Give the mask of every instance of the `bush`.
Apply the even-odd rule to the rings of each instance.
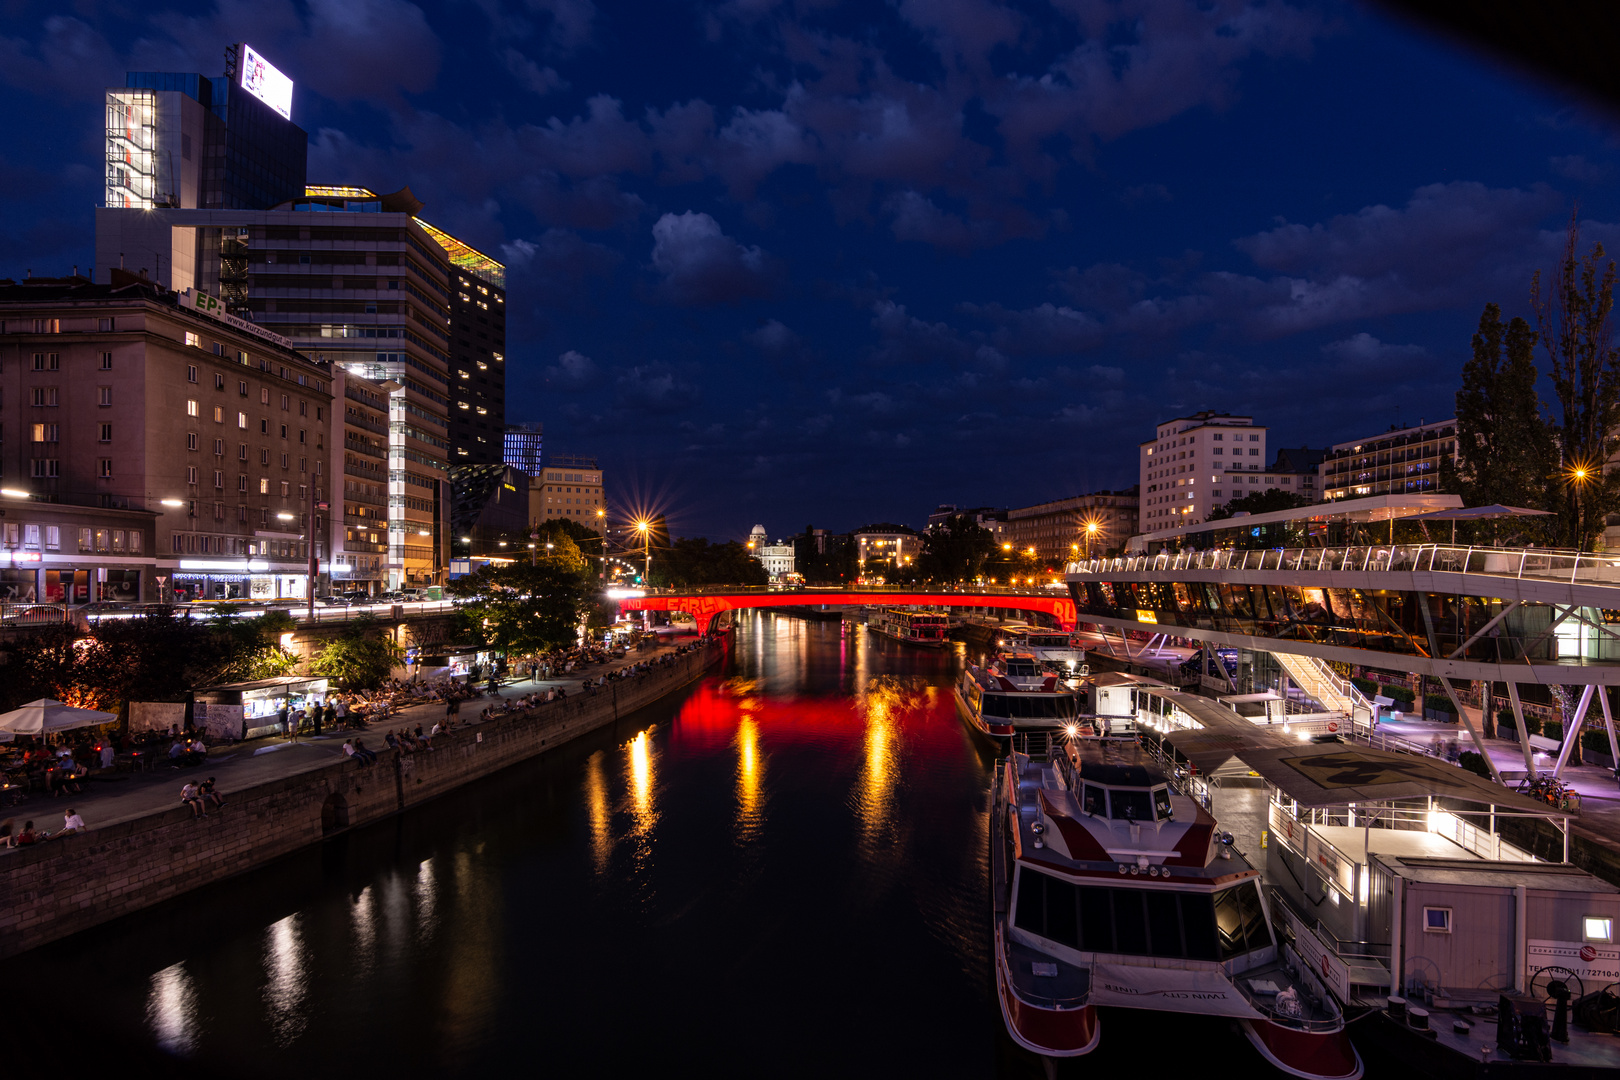
[[[1489,767],[1482,755],[1471,751],[1464,751],[1459,756],[1458,765],[1462,768],[1488,780],[1493,780]]]
[[[1361,677],[1352,677],[1350,681],[1363,695],[1369,698],[1382,695],[1383,691],[1380,685],[1373,680]]]
[[[1444,693],[1438,694],[1426,694],[1424,700],[1424,706],[1425,710],[1454,714],[1456,710],[1449,696]]]
[[[1416,695],[1409,687],[1402,685],[1387,684],[1382,687],[1382,694],[1392,699],[1402,706],[1404,710],[1408,710],[1415,703]]]
[[[1516,720],[1511,708],[1500,708],[1496,715],[1496,723],[1499,729],[1506,730],[1512,730],[1516,729]]]
[[[1611,750],[1606,730],[1598,729],[1589,729],[1582,733],[1581,744],[1584,750],[1597,752],[1607,756]]]
[[[1557,721],[1548,721],[1542,727],[1540,734],[1547,738],[1561,743],[1563,736],[1563,726],[1561,722]]]

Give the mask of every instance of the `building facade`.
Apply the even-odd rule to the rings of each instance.
[[[504,463],[522,472],[531,479],[539,475],[543,458],[543,425],[537,422],[508,426],[504,434]]]
[[[857,563],[863,576],[882,576],[889,570],[909,564],[921,553],[921,538],[915,531],[905,526],[884,523],[871,525],[855,530],[851,536],[851,542],[855,545]]]
[[[1140,530],[1156,531],[1205,520],[1213,509],[1248,490],[1248,473],[1261,472],[1267,459],[1266,446],[1267,428],[1254,424],[1252,417],[1206,411],[1160,423],[1153,439],[1139,445]]]
[[[774,543],[769,541],[763,525],[756,525],[751,532],[747,544],[750,554],[761,563],[769,575],[772,582],[785,582],[793,579],[795,574],[795,549],[793,543],[779,540]]]
[[[504,464],[506,421],[506,346],[505,271],[502,265],[458,239],[424,222],[419,222],[447,254],[452,270],[450,305],[450,394],[449,427],[452,464]]]
[[[1007,511],[1004,543],[1010,543],[1018,551],[1034,550],[1038,558],[1060,563],[1088,553],[1096,555],[1122,548],[1128,539],[1137,532],[1138,494],[1131,491],[1107,491],[1077,496]]]
[[[304,597],[311,543],[320,562],[327,557],[328,446],[332,392],[328,370],[299,353],[286,339],[128,274],[102,285],[81,277],[0,282],[0,430],[18,433],[0,444],[0,485],[33,501],[155,515],[137,554],[129,524],[121,526],[125,571],[143,572],[131,557],[151,551],[151,583],[126,577],[115,593],[150,600]],[[104,551],[94,524],[87,555],[117,557],[120,526],[113,524]]]
[[[343,457],[341,487],[334,482],[331,502],[333,545],[331,575],[334,589],[359,590],[373,595],[388,587],[389,482],[388,471],[389,437],[389,399],[391,384],[373,382],[340,366],[331,370],[333,384],[332,441],[334,461],[341,445]]]
[[[530,517],[535,523],[566,518],[600,531],[604,529],[607,510],[603,475],[594,456],[555,454],[546,458],[539,473],[530,482]]]
[[[1393,427],[1382,435],[1335,444],[1329,449],[1320,466],[1319,486],[1325,499],[1363,498],[1377,495],[1434,492],[1440,491],[1440,463],[1444,458],[1456,463],[1458,456],[1455,419],[1446,419],[1438,422],[1402,428]]]

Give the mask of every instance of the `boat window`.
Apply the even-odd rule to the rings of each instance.
[[[1210,895],[1156,889],[1078,886],[1025,867],[1020,867],[1014,921],[1017,927],[1057,943],[1094,952],[1214,961],[1217,957],[1216,930]],[[1251,882],[1246,885],[1256,907],[1259,899]],[[1251,947],[1271,943],[1268,938]],[[1256,933],[1264,936],[1263,925]]]
[[[1252,950],[1262,948],[1271,944],[1256,883],[1251,880],[1217,894],[1214,903],[1215,922],[1221,956],[1225,960]]]
[[[1088,784],[1083,789],[1082,809],[1086,813],[1101,817],[1107,817],[1107,807],[1105,789]]]
[[[1113,819],[1145,822],[1154,820],[1149,792],[1141,789],[1110,789],[1111,815]]]
[[[994,693],[985,695],[982,712],[984,716],[1014,719],[1053,719],[1070,717],[1076,712],[1076,703],[1072,694],[1056,695],[1030,692],[1026,694]]]
[[[1173,815],[1170,800],[1170,793],[1168,787],[1158,787],[1153,789],[1152,795],[1156,820],[1169,820]]]

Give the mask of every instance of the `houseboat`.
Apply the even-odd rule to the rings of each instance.
[[[1039,732],[1044,735],[1078,728],[1084,710],[1089,701],[1086,691],[1064,685],[1055,676],[1037,671],[1029,662],[1017,667],[1018,675],[1005,675],[1006,665],[967,665],[954,687],[954,698],[959,713],[974,730],[995,740]]]
[[[947,612],[940,610],[909,610],[898,608],[887,608],[879,611],[868,622],[869,627],[877,633],[908,644],[942,649],[948,642],[949,617]]]

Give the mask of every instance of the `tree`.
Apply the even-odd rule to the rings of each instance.
[[[712,544],[705,538],[678,538],[669,549],[653,559],[649,584],[659,587],[685,588],[706,585],[724,585],[761,586],[768,583],[769,575],[762,562],[751,554],[744,544],[733,541],[722,544]]]
[[[477,573],[457,580],[450,587],[453,594],[465,600],[461,608],[465,627],[478,635],[485,643],[512,656],[530,655],[575,643],[595,583],[576,548],[572,553],[554,554],[536,560],[535,565],[520,561],[505,565],[485,564]]]
[[[1257,492],[1231,500],[1224,505],[1214,508],[1206,519],[1211,521],[1231,518],[1238,512],[1257,514],[1300,508],[1310,505],[1310,498],[1276,488],[1269,488],[1262,492]]]
[[[1620,508],[1620,475],[1605,468],[1620,444],[1614,432],[1620,423],[1620,356],[1609,320],[1617,274],[1613,260],[1602,266],[1605,251],[1600,243],[1579,255],[1579,220],[1572,214],[1564,251],[1555,280],[1544,293],[1539,270],[1532,280],[1531,301],[1561,411],[1555,432],[1561,452],[1560,471],[1555,477],[1560,543],[1588,551],[1602,531],[1608,514]]]
[[[1538,373],[1534,360],[1535,334],[1524,319],[1516,317],[1504,325],[1499,307],[1492,302],[1484,308],[1456,398],[1457,437],[1460,461],[1454,467],[1449,458],[1442,458],[1442,487],[1458,492],[1469,506],[1500,504],[1548,510],[1547,479],[1556,466],[1556,446],[1536,392]],[[1539,519],[1515,519],[1516,528],[1529,528],[1539,531]]]
[[[921,579],[945,582],[971,581],[983,572],[986,563],[997,550],[994,534],[965,515],[953,515],[938,526],[925,532],[922,538],[921,552],[913,568]]]
[[[394,668],[403,662],[406,651],[396,643],[386,627],[374,618],[366,617],[346,623],[340,635],[327,643],[310,663],[310,669],[315,674],[336,680],[342,690],[352,691],[376,688],[390,677]]]

